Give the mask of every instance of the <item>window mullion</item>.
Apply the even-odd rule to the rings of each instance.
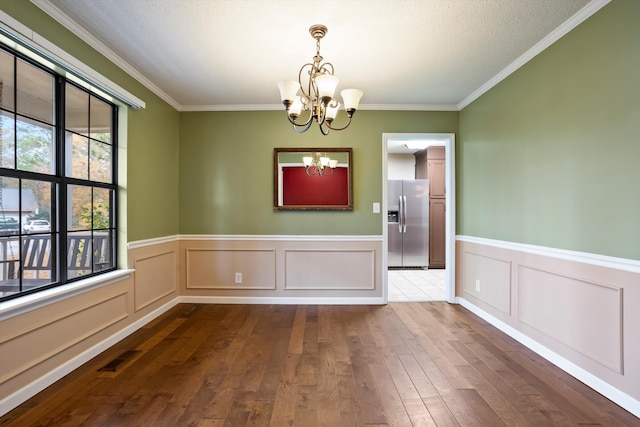
[[[112,184],[118,183],[118,155],[117,151],[118,143],[118,132],[112,132],[111,148],[112,168]],[[114,191],[111,194],[110,207],[111,205],[110,216],[110,226],[114,233],[117,233],[118,225],[118,205],[117,188],[114,187]],[[110,237],[112,243],[111,254],[113,258],[113,264],[116,268],[118,265],[118,252],[115,243],[117,239],[115,235]],[[112,108],[112,129],[118,130],[118,108]]]
[[[65,114],[66,110],[65,97],[65,90],[66,80],[58,75],[56,87],[56,150],[56,174],[60,179],[60,184],[58,185],[57,198],[55,206],[52,221],[57,226],[57,238],[54,237],[53,243],[58,243],[52,246],[54,253],[52,258],[58,273],[59,282],[64,283],[67,281],[67,251],[65,250],[67,238],[67,198],[66,167]]]
[[[8,214],[19,219],[15,238],[7,225],[0,226],[0,245],[12,239],[20,256],[15,260],[19,275],[14,279],[7,266],[14,260],[14,255],[8,256],[8,250],[0,248],[0,282],[7,285],[8,291],[0,292],[0,301],[27,295],[117,268],[116,250],[117,230],[117,107],[103,98],[68,81],[65,77],[43,67],[36,62],[3,45],[2,51],[13,55],[13,106],[7,105],[7,120],[13,116],[13,123],[7,123],[7,133],[13,131],[13,145],[4,158],[14,157],[0,166],[0,184],[5,180],[4,186],[15,195]],[[37,222],[41,215],[49,220],[51,228],[46,233]],[[86,138],[89,146],[80,148],[80,137]],[[82,105],[82,96],[78,90],[86,95],[87,104]],[[80,166],[86,161],[86,170]],[[44,110],[47,105],[54,111]]]

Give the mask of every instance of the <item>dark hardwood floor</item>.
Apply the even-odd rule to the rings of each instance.
[[[0,426],[353,426],[639,426],[640,420],[543,359],[460,306],[438,303],[393,303],[386,306],[285,306],[263,305],[179,305],[1,418]]]

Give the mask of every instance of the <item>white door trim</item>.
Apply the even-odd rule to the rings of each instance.
[[[387,254],[388,250],[387,233],[387,181],[388,169],[387,150],[389,140],[398,139],[434,139],[445,141],[445,155],[446,159],[445,174],[446,196],[445,200],[446,218],[446,232],[445,261],[446,265],[445,280],[445,293],[447,302],[455,304],[455,247],[456,227],[455,202],[456,198],[455,191],[455,134],[451,133],[382,133],[382,207],[381,211],[382,217],[383,252],[382,257],[383,299],[386,304],[388,300],[388,263]]]

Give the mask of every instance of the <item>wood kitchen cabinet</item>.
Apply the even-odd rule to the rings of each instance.
[[[446,219],[445,200],[444,198],[430,198],[429,211],[429,264],[428,268],[433,269],[438,269],[445,268]]]
[[[433,146],[415,153],[416,164],[415,169],[415,179],[429,179],[429,269],[438,269],[445,268],[446,217],[445,205],[446,197],[446,188],[445,173],[446,169],[445,152],[445,146]]]
[[[445,159],[439,160],[427,160],[427,178],[429,181],[429,192],[430,198],[445,198],[446,194],[445,183]]]
[[[429,147],[426,154],[426,159],[423,160],[426,164],[427,179],[429,180],[430,195],[429,212],[429,268],[434,269],[441,268],[445,268],[446,217],[445,203],[446,199],[446,189],[445,172],[446,168],[445,155],[445,147],[441,146]]]

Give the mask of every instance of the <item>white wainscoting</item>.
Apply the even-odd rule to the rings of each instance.
[[[123,319],[127,318],[127,292],[123,291],[104,300],[56,313],[55,317],[28,326],[9,329],[9,334],[0,340],[0,364],[2,368],[0,379],[0,384],[4,383],[16,376],[57,355]]]
[[[136,285],[134,288],[134,304],[136,312],[150,305],[176,291],[177,283],[177,261],[176,250],[169,250],[140,257],[133,260],[133,268],[135,269]]]
[[[323,289],[327,290],[348,289],[375,290],[375,250],[345,250],[337,249],[325,250],[284,250],[285,265],[284,282],[284,289]]]
[[[468,277],[462,277],[462,287],[461,292],[464,297],[481,301],[493,307],[506,315],[511,315],[511,262],[507,259],[503,259],[483,254],[479,254],[469,250],[463,250],[461,262],[465,265],[464,274],[472,275]]]
[[[0,416],[26,400],[174,306],[180,301],[177,292],[178,273],[177,239],[173,236],[128,244],[127,268],[107,273],[2,303],[0,338]]]
[[[640,261],[479,238],[457,236],[457,301],[530,348],[636,415],[640,417],[640,363],[635,363],[640,357]],[[479,279],[480,289],[475,288]]]
[[[621,287],[576,278],[557,272],[541,270],[520,264],[518,271],[518,320],[526,324],[619,373],[623,372],[622,304],[623,300]]]
[[[275,289],[276,285],[275,267],[276,263],[276,249],[230,249],[192,248],[186,250],[186,289]],[[242,275],[240,283],[236,283],[236,272]]]
[[[340,304],[380,304],[384,303],[382,284],[382,236],[258,236],[182,235],[179,240],[179,257],[184,260],[184,269],[178,280],[182,300],[193,302],[222,303],[319,304],[325,303]],[[242,283],[236,283],[236,274],[242,274]]]

